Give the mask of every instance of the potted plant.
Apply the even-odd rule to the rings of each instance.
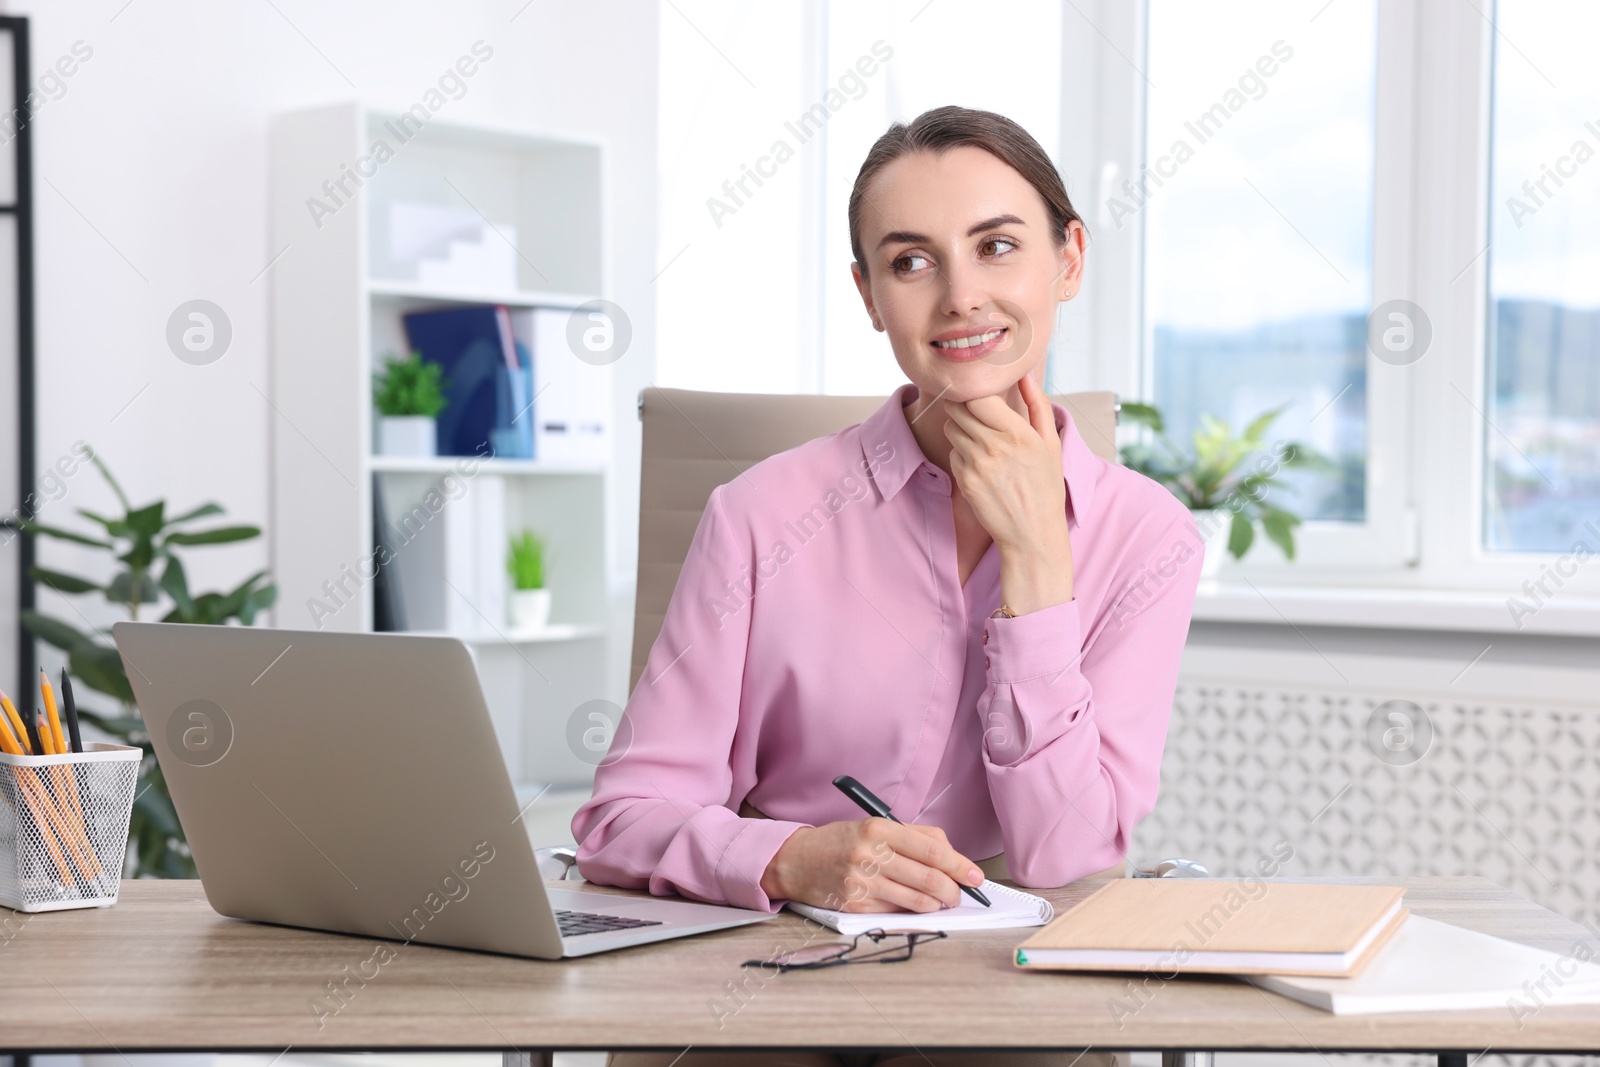
[[[1155,443],[1137,442],[1122,446],[1120,454],[1123,464],[1163,484],[1189,507],[1207,547],[1202,574],[1211,577],[1222,564],[1224,550],[1238,560],[1254,543],[1256,526],[1293,561],[1295,554],[1293,528],[1303,521],[1294,512],[1267,500],[1275,490],[1295,491],[1281,476],[1286,468],[1334,470],[1333,463],[1312,448],[1296,442],[1278,442],[1269,449],[1264,444],[1267,431],[1288,404],[1258,415],[1237,437],[1225,421],[1210,415],[1202,416],[1189,450],[1179,448],[1166,436],[1164,418],[1154,405],[1124,402],[1120,411],[1124,421],[1151,429]]]
[[[112,580],[106,583],[36,566],[28,571],[35,582],[67,595],[97,593],[135,620],[154,612],[164,602],[171,606],[158,620],[164,622],[224,625],[235,619],[247,626],[275,601],[277,591],[264,570],[254,573],[229,592],[191,592],[178,548],[239,542],[261,535],[254,525],[225,525],[194,529],[193,522],[224,513],[212,502],[180,514],[167,515],[164,500],[134,508],[98,456],[89,457],[116,494],[124,513],[109,518],[81,508],[77,513],[97,526],[85,534],[25,520],[19,524],[25,534],[58,539],[108,552]],[[99,711],[78,705],[81,719],[125,744],[140,747],[144,753],[130,821],[128,876],[194,878],[197,874],[118,651],[102,630],[80,630],[81,611],[71,623],[30,609],[21,613],[21,623],[33,636],[65,652],[69,673],[86,687],[118,703],[117,712]]]
[[[508,566],[512,579],[512,591],[509,601],[510,623],[514,628],[532,630],[542,629],[547,623],[550,611],[550,591],[546,586],[545,563],[547,546],[543,538],[530,529],[510,539]]]
[[[444,383],[441,366],[424,360],[419,353],[413,352],[404,359],[388,357],[382,369],[374,375],[374,400],[379,413],[378,432],[378,450],[381,455],[402,456],[434,456],[437,451],[437,415],[445,408]]]

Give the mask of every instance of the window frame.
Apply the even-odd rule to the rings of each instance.
[[[1563,553],[1487,551],[1482,543],[1487,400],[1489,171],[1494,31],[1493,14],[1441,0],[1378,0],[1371,306],[1392,298],[1408,298],[1426,309],[1434,329],[1430,349],[1413,365],[1397,368],[1368,355],[1369,507],[1364,525],[1309,521],[1297,529],[1298,560],[1289,562],[1268,544],[1224,565],[1220,583],[1305,590],[1319,587],[1474,591],[1512,596],[1563,560]],[[1145,246],[1142,212],[1121,232],[1094,225],[1100,208],[1125,175],[1138,175],[1143,159],[1148,7],[1111,0],[1087,0],[1064,26],[1062,165],[1074,200],[1091,224],[1090,276],[1075,315],[1068,314],[1055,358],[1062,387],[1111,389],[1127,399],[1151,394],[1151,346],[1144,320],[1142,284]],[[1581,567],[1559,587],[1560,596],[1600,595],[1599,567]]]

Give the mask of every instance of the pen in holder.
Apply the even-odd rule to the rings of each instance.
[[[117,901],[142,750],[135,747],[89,742],[83,752],[27,757],[0,752],[0,905],[26,912],[109,906]]]

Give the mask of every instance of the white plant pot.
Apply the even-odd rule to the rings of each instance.
[[[544,628],[548,623],[551,604],[551,594],[548,588],[524,590],[512,589],[509,599],[509,621],[514,628],[524,630],[536,630]]]
[[[379,441],[378,453],[386,456],[431,457],[437,454],[437,423],[433,417],[414,415],[410,416],[380,416],[378,421]]]
[[[1192,510],[1191,514],[1204,541],[1205,551],[1201,578],[1215,577],[1220,570],[1226,557],[1230,559],[1227,547],[1232,525],[1233,514],[1228,508],[1207,510]]]

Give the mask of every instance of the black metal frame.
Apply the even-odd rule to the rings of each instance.
[[[0,16],[0,30],[9,31],[13,56],[13,112],[18,121],[15,148],[15,202],[0,205],[0,214],[14,215],[16,222],[17,377],[18,499],[20,510],[26,512],[35,496],[35,345],[34,210],[32,172],[32,128],[26,106],[31,76],[28,17]],[[35,607],[36,587],[30,576],[35,556],[33,538],[24,536],[19,539],[17,677],[13,682],[13,691],[27,692],[30,666],[35,662],[36,645],[32,636],[20,624],[20,613]],[[15,531],[17,524],[8,515],[0,524]]]

